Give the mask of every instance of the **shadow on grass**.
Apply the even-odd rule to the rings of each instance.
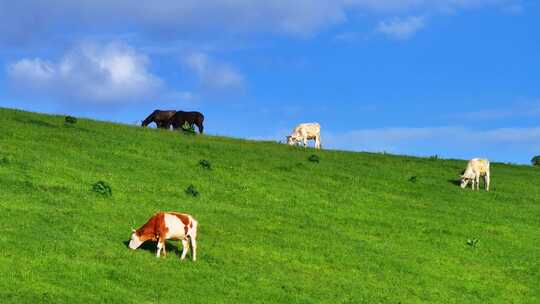
[[[449,179],[451,180],[447,180],[448,182],[454,185],[459,186],[461,185],[461,180]]]
[[[154,255],[156,254],[157,248],[157,242],[151,241],[147,241],[142,244],[137,250],[143,250]],[[167,255],[173,254],[177,256],[181,256],[181,249],[179,250],[177,245],[166,242],[166,249]],[[124,241],[123,243],[126,247],[127,249],[131,250],[129,247],[129,241]],[[163,253],[162,256],[163,258]]]

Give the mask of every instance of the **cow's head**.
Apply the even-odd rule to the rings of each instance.
[[[461,181],[461,185],[460,183],[461,188],[465,188],[468,184],[474,177],[473,175],[469,174],[466,173],[468,172],[464,172],[460,177]]]
[[[295,136],[291,135],[292,136],[287,136],[287,143],[290,145],[294,145],[298,143],[298,139]]]
[[[460,186],[461,188],[465,188],[468,184],[470,181],[470,179],[463,176],[461,176],[461,182]]]
[[[132,232],[129,244],[129,248],[134,250],[141,246],[141,245],[144,241],[137,235],[136,230],[133,229]]]

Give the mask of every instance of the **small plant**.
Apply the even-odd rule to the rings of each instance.
[[[319,156],[318,156],[314,154],[310,156],[309,156],[308,160],[311,162],[319,163],[320,161],[320,160]]]
[[[187,135],[195,135],[196,133],[193,125],[186,121],[182,126],[181,128],[183,133]]]
[[[70,124],[72,125],[77,123],[77,118],[76,118],[72,116],[66,116],[65,119],[65,124]]]
[[[204,169],[210,170],[212,169],[211,167],[211,163],[207,160],[203,160],[205,159],[199,161],[199,165]]]
[[[538,156],[534,156],[531,160],[532,165],[535,166],[540,166],[540,155],[536,155]]]
[[[467,245],[473,247],[474,249],[479,241],[478,239],[468,239],[467,241]]]
[[[11,157],[7,156],[4,156],[0,157],[0,164],[4,165],[8,165],[12,160]]]
[[[112,196],[112,190],[111,186],[107,183],[103,181],[99,181],[92,185],[92,191],[102,195],[104,196],[108,196],[108,197]]]
[[[409,178],[409,182],[416,183],[417,181],[417,176],[412,176]]]
[[[194,186],[194,185],[190,184],[192,185],[190,185],[186,188],[185,193],[192,196],[193,197],[198,197],[199,195],[199,193]]]

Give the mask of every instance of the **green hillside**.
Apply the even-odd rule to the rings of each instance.
[[[374,154],[303,149],[270,142],[260,142],[210,136],[189,136],[174,132],[79,119],[75,125],[66,125],[63,118],[0,108],[0,303],[540,303],[540,170],[530,167],[492,163],[492,192],[462,190],[454,182],[467,162],[460,160],[442,160]],[[188,212],[199,221],[198,262],[180,261],[176,242],[168,241],[169,256],[159,259],[155,257],[155,243],[133,252],[126,245],[132,228],[140,226],[154,213],[161,210]],[[92,192],[92,184],[105,180],[112,188],[112,198]],[[184,190],[191,184],[200,192],[198,197],[189,196]],[[198,164],[203,158],[211,163],[211,171]],[[321,158],[319,163],[307,161],[314,152]]]

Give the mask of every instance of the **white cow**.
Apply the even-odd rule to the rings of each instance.
[[[490,162],[486,159],[474,158],[469,161],[467,167],[464,172],[461,176],[461,188],[465,188],[470,181],[472,184],[472,189],[474,190],[476,184],[476,189],[479,190],[480,177],[483,176],[485,184],[486,191],[489,191],[490,179]]]
[[[287,143],[290,145],[298,144],[299,142],[303,142],[304,148],[307,144],[307,141],[311,139],[315,140],[315,148],[319,149],[321,148],[320,127],[320,123],[302,123],[297,126],[293,131],[290,136],[287,136]]]

